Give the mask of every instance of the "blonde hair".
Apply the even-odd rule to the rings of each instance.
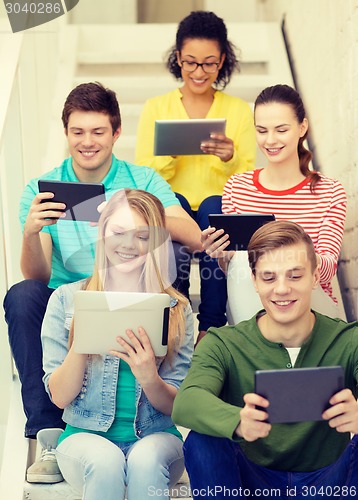
[[[142,270],[140,285],[143,292],[166,293],[178,301],[176,306],[170,308],[168,343],[168,358],[170,359],[183,342],[185,334],[185,322],[184,309],[188,302],[187,298],[171,286],[172,281],[170,276],[171,266],[176,264],[173,260],[173,254],[170,237],[165,227],[165,210],[160,200],[153,195],[143,190],[124,189],[115,193],[106,205],[101,214],[98,225],[98,237],[93,275],[86,280],[82,290],[105,291],[110,264],[106,255],[105,244],[105,235],[108,222],[112,215],[121,205],[125,204],[144,219],[149,228],[148,251],[147,257]],[[69,339],[69,347],[73,342],[73,322],[72,322]]]

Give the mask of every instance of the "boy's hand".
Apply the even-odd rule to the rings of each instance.
[[[251,442],[268,436],[272,426],[265,421],[268,417],[268,413],[255,407],[258,406],[265,408],[269,406],[268,400],[254,393],[249,393],[244,395],[244,399],[245,405],[240,414],[241,420],[235,431],[236,434],[247,441]]]
[[[358,434],[358,403],[350,389],[344,389],[334,395],[333,395],[329,402],[332,406],[332,407],[324,411],[322,415],[323,420],[328,420],[329,426],[336,429],[339,432],[349,432],[354,434]]]

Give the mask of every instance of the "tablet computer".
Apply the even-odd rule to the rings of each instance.
[[[72,220],[98,222],[100,214],[96,208],[105,200],[105,194],[104,185],[100,183],[65,182],[61,181],[45,180],[38,180],[39,192],[53,192],[55,197],[50,200],[44,200],[44,203],[48,201],[65,203],[67,208],[63,211],[66,216],[60,220]]]
[[[268,422],[273,423],[287,423],[307,421],[317,421],[322,420],[322,414],[326,409],[330,407],[329,401],[332,396],[344,388],[344,369],[340,366],[329,366],[325,367],[303,368],[297,368],[277,370],[260,370],[255,372],[255,393],[264,397],[270,402],[270,406],[264,410],[268,412]]]
[[[229,235],[230,243],[228,247],[224,250],[246,250],[251,237],[257,229],[266,223],[275,220],[275,216],[272,214],[254,214],[249,213],[245,214],[209,214],[209,224],[217,229],[223,229]]]
[[[204,154],[200,147],[201,143],[210,139],[210,134],[214,133],[225,134],[226,119],[220,118],[218,119],[192,119],[170,120],[155,120],[155,126],[154,149],[154,155],[158,156],[169,155],[173,156],[182,155],[197,155]]]
[[[125,331],[130,328],[138,337],[138,327],[143,326],[150,340],[155,356],[164,356],[167,350],[170,303],[170,298],[168,294],[150,293],[91,291],[80,290],[74,293],[74,350],[79,353],[92,354],[105,354],[112,350],[123,351],[123,347],[115,340],[118,335],[122,336],[126,341],[130,343]]]

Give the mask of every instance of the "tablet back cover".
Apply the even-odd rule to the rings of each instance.
[[[344,385],[344,372],[342,367],[338,366],[333,366],[329,367],[299,368],[276,370],[260,370],[255,372],[255,392],[269,400],[270,405],[267,409],[269,416],[268,421],[271,423],[286,423],[306,421],[315,421],[322,420],[321,416],[324,410],[329,407],[329,399],[337,392],[343,389]]]

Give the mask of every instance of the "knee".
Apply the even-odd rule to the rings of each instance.
[[[40,294],[44,293],[45,290],[49,290],[46,284],[39,281],[30,279],[27,279],[13,285],[8,291],[5,297],[4,302],[4,306],[10,306],[13,304],[17,304],[17,306],[20,302],[22,306],[24,302],[30,301]]]
[[[223,440],[222,438],[218,438],[203,434],[198,433],[194,431],[190,431],[184,443],[183,449],[186,465],[189,463],[195,463],[196,465],[203,464],[206,468],[209,462],[214,464],[220,448],[220,445]]]
[[[213,195],[203,200],[198,209],[197,216],[197,220],[198,224],[202,230],[206,229],[209,224],[209,220],[208,215],[212,213],[217,214],[222,214],[222,200],[221,196],[217,195]]]

